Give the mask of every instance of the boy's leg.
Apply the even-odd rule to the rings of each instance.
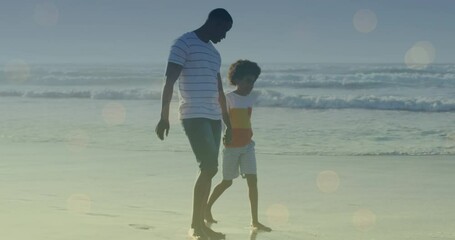
[[[268,231],[268,232],[272,230],[272,229],[262,224],[258,221],[258,196],[257,179],[257,175],[255,174],[245,174],[247,181],[249,192],[249,196],[251,209],[252,221],[252,227],[258,230]]]
[[[221,196],[224,191],[232,185],[232,180],[222,180],[214,189],[208,201],[207,206],[205,213],[205,219],[207,222],[208,223],[216,223],[218,222],[214,219],[213,218],[211,211],[211,209],[215,201]]]
[[[255,174],[246,174],[245,176],[247,180],[248,187],[249,193],[249,197],[251,210],[252,222],[253,224],[258,222],[258,198],[257,179],[257,175]]]

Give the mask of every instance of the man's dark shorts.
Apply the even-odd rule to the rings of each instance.
[[[213,120],[205,118],[191,118],[187,119],[182,120],[183,127],[188,138],[192,149],[196,157],[198,163],[201,170],[205,170],[209,171],[218,169],[218,157],[220,144],[221,134],[221,120]]]

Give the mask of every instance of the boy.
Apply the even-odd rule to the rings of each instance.
[[[252,219],[252,225],[253,229],[271,232],[272,229],[262,224],[258,221],[258,196],[257,181],[256,162],[254,146],[256,144],[252,140],[252,132],[250,119],[252,111],[252,106],[257,97],[256,94],[251,93],[255,82],[260,74],[261,70],[257,63],[246,60],[239,60],[230,66],[228,74],[228,79],[232,85],[236,86],[236,90],[226,94],[227,107],[231,124],[232,134],[230,143],[224,142],[223,157],[223,180],[215,188],[209,199],[205,214],[205,220],[209,223],[216,223],[211,214],[211,208],[215,202],[225,190],[231,186],[233,179],[237,178],[240,174],[247,179]]]

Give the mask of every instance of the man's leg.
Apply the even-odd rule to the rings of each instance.
[[[211,181],[213,177],[217,171],[215,170],[208,171],[202,170],[196,182],[195,191],[195,195],[194,199],[195,203],[195,209],[193,209],[193,220],[194,228],[198,228],[202,229],[202,232],[212,240],[216,240],[225,239],[225,235],[222,233],[214,231],[205,225],[204,218],[205,213],[207,205],[208,197],[210,193]],[[195,201],[200,201],[200,204],[199,204]]]
[[[211,181],[217,171],[218,167],[218,158],[220,145],[221,133],[221,120],[210,120],[211,134],[212,137],[210,143],[207,148],[209,157],[206,159],[209,160],[204,162],[207,164],[201,164],[201,171],[208,170],[210,178],[209,185],[203,200],[202,205],[200,218],[205,233],[209,236],[211,240],[225,239],[225,235],[219,232],[214,231],[205,225],[204,218],[211,187]]]
[[[192,225],[191,223],[192,228],[203,228],[204,224],[204,214],[207,203],[208,196],[210,192],[211,186],[212,177],[216,174],[216,170],[201,170],[197,179],[194,187],[193,202],[193,210]]]
[[[185,131],[197,160],[200,164],[199,166],[201,170],[195,183],[193,195],[193,213],[191,226],[194,231],[193,236],[200,236],[200,239],[207,239],[208,236],[211,239],[224,239],[224,235],[213,231],[206,226],[204,222],[204,214],[211,187],[211,181],[214,175],[216,174],[218,166],[219,139],[221,135],[221,121],[215,121],[202,118],[196,119],[184,119],[183,124]],[[219,133],[218,133],[213,130],[219,130]]]

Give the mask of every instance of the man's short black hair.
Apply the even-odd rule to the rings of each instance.
[[[212,10],[209,14],[207,21],[224,21],[228,22],[233,23],[233,20],[231,16],[228,12],[228,11],[222,8],[219,8]]]

